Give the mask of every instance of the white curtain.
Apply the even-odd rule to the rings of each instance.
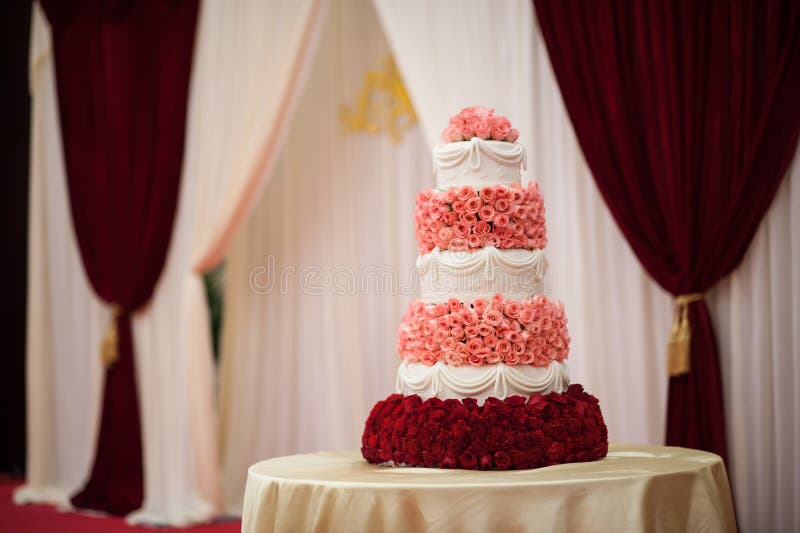
[[[70,495],[84,482],[94,454],[102,377],[99,348],[109,314],[95,298],[85,276],[72,225],[65,178],[49,25],[39,5],[34,3],[32,15],[30,58],[31,123],[27,345],[27,482],[14,494],[17,502],[47,502],[66,505]]]
[[[190,94],[183,178],[170,251],[154,297],[145,310],[134,317],[134,336],[144,452],[145,498],[142,508],[128,516],[128,521],[180,525],[212,519],[222,508],[212,354],[207,306],[200,272],[213,267],[267,175],[304,77],[306,64],[313,51],[326,2],[315,0],[287,4],[244,0],[237,2],[206,1],[201,6]],[[49,25],[35,3],[32,36],[31,69],[32,108],[31,235],[28,375],[29,385],[29,476],[27,485],[16,493],[17,502],[46,501],[68,505],[68,497],[86,480],[93,456],[100,404],[102,373],[99,362],[99,344],[109,317],[86,282],[72,227],[63,165]]]
[[[417,255],[413,229],[413,198],[418,190],[431,184],[430,155],[418,126],[407,131],[397,145],[386,134],[344,133],[339,113],[342,104],[355,105],[366,72],[384,68],[389,50],[369,0],[345,0],[333,2],[312,72],[295,117],[287,131],[283,152],[252,219],[235,239],[227,262],[222,372],[222,430],[226,501],[231,512],[240,512],[247,466],[267,457],[314,450],[357,447],[370,406],[393,392],[394,372],[399,361],[394,351],[396,329],[406,306],[416,288],[407,291]],[[375,288],[379,282],[384,288],[381,294]]]

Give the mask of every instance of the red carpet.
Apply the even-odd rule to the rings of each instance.
[[[0,478],[0,532],[50,533],[67,532],[107,533],[139,531],[153,533],[173,531],[212,533],[230,533],[239,532],[241,525],[239,520],[222,521],[211,524],[184,528],[157,528],[127,525],[122,518],[92,517],[70,512],[60,512],[48,505],[34,505],[16,506],[12,500],[12,492],[20,483]]]

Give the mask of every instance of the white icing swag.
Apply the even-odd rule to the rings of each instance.
[[[499,165],[520,168],[527,171],[527,159],[525,146],[518,142],[513,143],[504,141],[483,140],[475,136],[469,141],[461,141],[448,143],[435,148],[433,156],[435,173],[438,169],[449,169],[458,166],[466,159],[473,170],[478,170],[481,165],[481,154],[485,155]]]
[[[569,384],[568,368],[566,362],[551,361],[547,367],[538,367],[530,365],[513,365],[499,364],[476,367],[470,366],[453,367],[438,361],[433,365],[426,365],[422,363],[413,363],[404,360],[397,369],[396,388],[398,393],[406,395],[416,394],[425,399],[435,396],[442,399],[453,398],[475,398],[482,402],[489,397],[505,398],[514,395],[528,396],[537,392],[546,393],[551,391],[564,392]]]

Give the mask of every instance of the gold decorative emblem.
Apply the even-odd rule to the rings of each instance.
[[[410,98],[404,86],[393,57],[389,55],[384,61],[383,69],[366,72],[354,108],[342,104],[340,115],[345,131],[352,132],[365,132],[375,134],[387,132],[395,143],[402,141],[402,134],[417,123],[417,118]]]

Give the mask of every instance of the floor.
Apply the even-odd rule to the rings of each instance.
[[[173,531],[207,533],[230,533],[239,532],[241,525],[240,520],[225,520],[210,524],[184,528],[157,528],[129,525],[121,518],[94,517],[71,512],[60,512],[48,505],[31,505],[17,506],[12,502],[12,492],[21,482],[0,477],[0,532],[7,533],[25,532],[38,533],[80,532],[97,533],[133,532],[138,531],[154,533]]]

